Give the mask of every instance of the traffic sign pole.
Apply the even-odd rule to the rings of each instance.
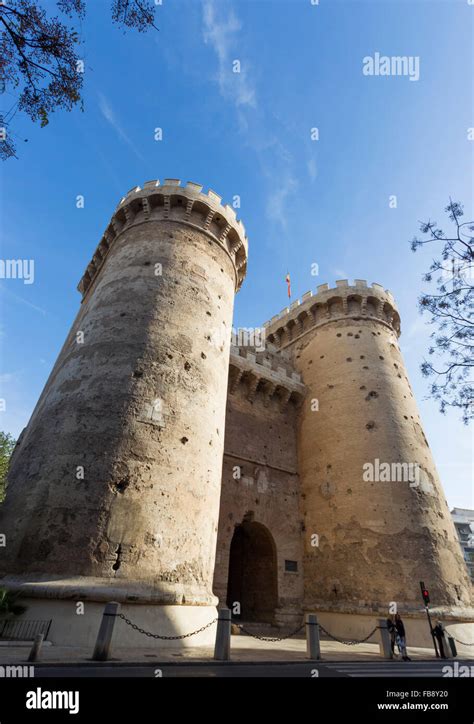
[[[429,591],[427,590],[423,581],[420,581],[420,587],[425,609],[427,616],[434,647],[436,656],[438,659],[440,656],[438,649],[436,639],[433,630],[433,628],[429,611],[429,601],[430,603]]]

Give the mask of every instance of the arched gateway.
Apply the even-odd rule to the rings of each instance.
[[[230,552],[227,595],[227,604],[232,610],[236,602],[240,602],[240,619],[244,621],[272,622],[278,602],[277,565],[276,548],[274,540],[268,529],[262,523],[245,521],[236,527],[231,544]]]

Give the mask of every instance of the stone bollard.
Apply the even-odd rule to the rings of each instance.
[[[307,654],[307,658],[314,660],[321,660],[320,645],[320,638],[319,625],[317,621],[317,616],[314,614],[306,614],[306,632]]]
[[[114,602],[108,602],[105,607],[96,642],[93,654],[92,659],[98,661],[107,661],[109,657],[116,615],[120,610],[120,603]]]
[[[227,608],[222,608],[218,610],[218,617],[214,655],[214,659],[221,661],[230,661],[231,639],[231,611]]]
[[[380,637],[379,644],[380,653],[384,658],[389,659],[393,659],[393,654],[391,646],[391,640],[388,628],[387,620],[380,618],[378,621],[378,625]]]
[[[35,662],[39,659],[41,652],[42,645],[44,637],[44,633],[36,634],[30,653],[28,657],[28,662]]]

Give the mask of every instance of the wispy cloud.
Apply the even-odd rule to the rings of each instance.
[[[266,213],[269,218],[280,225],[286,232],[288,225],[286,212],[288,207],[287,200],[296,190],[298,186],[298,182],[291,174],[287,174],[285,178],[280,178],[278,184],[273,191],[268,194],[266,206]]]
[[[5,295],[31,308],[45,316],[47,315],[47,311],[20,296],[5,288],[5,286],[0,286],[0,291]]]
[[[317,174],[317,170],[316,161],[313,159],[309,159],[307,162],[307,170],[311,181],[312,181],[316,180]]]
[[[286,214],[289,197],[295,193],[298,187],[297,174],[294,167],[294,158],[286,146],[278,137],[273,115],[269,118],[269,113],[263,104],[259,102],[255,78],[251,77],[252,67],[244,50],[241,34],[242,23],[229,3],[224,0],[203,0],[203,33],[204,41],[213,48],[217,59],[217,82],[221,96],[236,108],[236,118],[245,144],[254,151],[263,178],[267,180],[267,194],[265,211],[269,221],[279,227],[281,231],[286,232],[288,228]],[[233,62],[240,59],[241,64],[240,73],[233,73]]]
[[[248,74],[248,66],[244,58],[239,57],[239,49],[238,38],[242,25],[232,9],[223,4],[218,7],[215,0],[205,0],[203,7],[203,21],[204,25],[203,32],[205,43],[211,45],[216,54],[218,61],[217,80],[221,94],[227,99],[232,101],[238,107],[248,107],[255,108],[257,104],[256,90]],[[240,72],[235,72],[234,61],[240,62]]]
[[[113,110],[107,98],[100,92],[98,93],[99,99],[99,108],[104,118],[113,128],[121,140],[123,140],[132,150],[141,161],[146,161],[122,127]]]

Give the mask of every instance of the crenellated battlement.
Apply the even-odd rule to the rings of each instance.
[[[248,252],[248,242],[242,221],[238,220],[234,209],[227,204],[223,205],[221,197],[210,189],[204,194],[202,185],[190,181],[183,187],[179,179],[165,179],[163,183],[158,180],[147,181],[142,187],[138,186],[134,187],[121,199],[77,288],[84,296],[94,280],[103,264],[110,248],[118,236],[131,226],[149,221],[165,221],[186,224],[203,231],[225,250],[233,262],[236,278],[236,291],[240,288],[246,272]]]
[[[356,319],[371,318],[381,322],[392,328],[400,336],[400,318],[393,295],[380,284],[374,283],[369,286],[366,281],[357,279],[352,285],[346,280],[338,280],[335,287],[330,287],[328,283],[319,285],[315,294],[309,291],[264,324],[268,341],[281,348],[314,327],[348,317]]]
[[[302,382],[301,374],[296,371],[291,357],[287,354],[282,354],[280,350],[271,344],[266,344],[264,350],[260,351],[254,347],[247,347],[231,346],[231,358],[240,357],[245,359],[251,364],[260,366],[276,374],[283,379],[288,378],[294,382]]]
[[[304,398],[306,393],[306,388],[302,381],[300,373],[295,370],[291,362],[282,358],[277,349],[267,348],[263,353],[243,348],[232,347],[230,356],[229,369],[229,393],[234,394],[239,390],[252,404],[258,396],[262,398],[266,407],[273,401],[277,401],[281,413],[285,410],[287,405],[291,402],[298,406]]]

